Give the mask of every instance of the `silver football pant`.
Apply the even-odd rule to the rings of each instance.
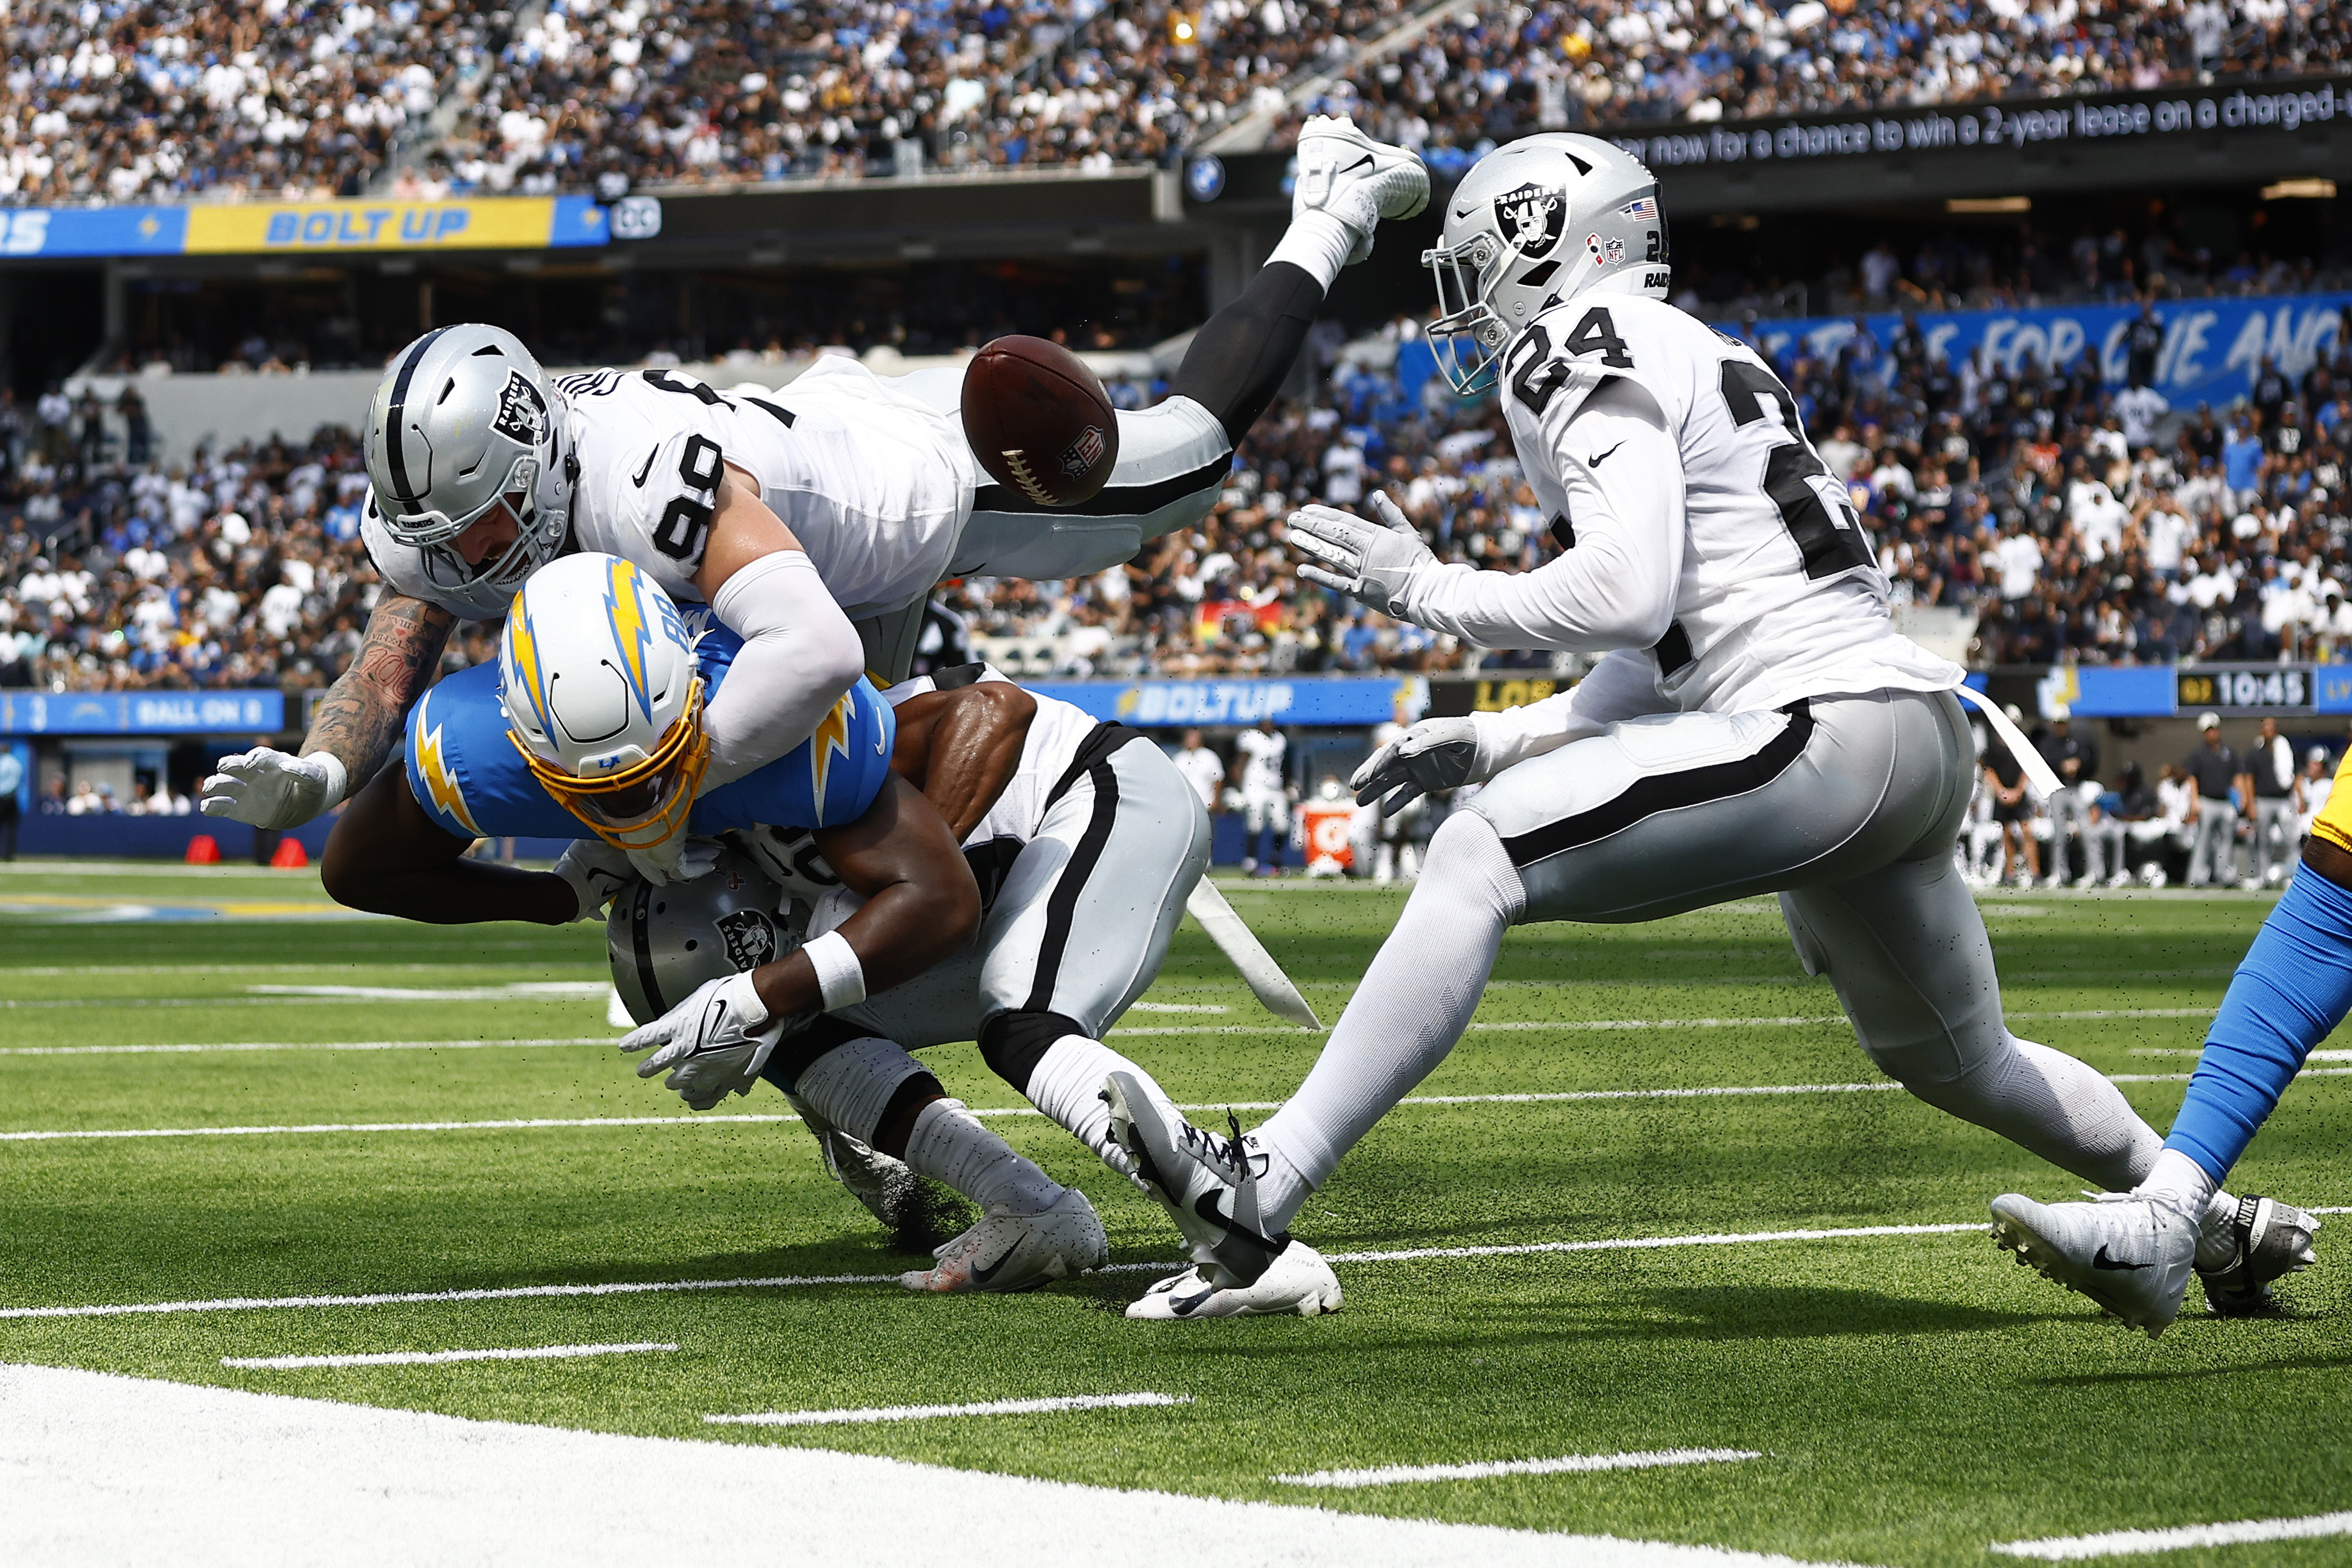
[[[2200,800],[2198,818],[2191,826],[2192,847],[2187,882],[2191,887],[2217,884],[2226,885],[2236,880],[2235,835],[2239,818],[2234,806],[2227,800]]]
[[[2273,866],[2280,868],[2282,878],[2292,871],[2297,852],[2299,819],[2292,797],[2257,797],[2255,803],[2254,840],[2250,875],[2267,880]]]
[[[1904,1083],[1944,1082],[2008,1047],[1993,959],[1982,921],[1954,861],[1953,847],[1969,804],[1975,753],[1960,702],[1948,693],[1883,692],[1816,698],[1777,711],[1670,714],[1635,720],[1505,771],[1467,804],[1493,825],[1526,889],[1522,923],[1552,921],[1617,922],[1649,921],[1751,895],[1776,894],[1806,971],[1831,979],[1866,1052]]]

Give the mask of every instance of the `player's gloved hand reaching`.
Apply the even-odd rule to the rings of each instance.
[[[708,982],[669,1012],[624,1037],[618,1046],[625,1055],[658,1047],[636,1069],[641,1079],[668,1069],[665,1086],[677,1091],[693,1110],[709,1110],[731,1093],[748,1095],[782,1037],[807,1019],[773,1018],[746,972]]]
[[[552,870],[572,887],[580,900],[574,921],[603,918],[606,904],[636,876],[627,852],[593,837],[573,841],[557,860]]]
[[[658,886],[695,880],[714,869],[723,845],[717,839],[680,835],[661,845],[648,848],[626,850],[626,858],[635,872]]]
[[[1370,500],[1382,523],[1369,523],[1346,511],[1317,503],[1293,511],[1286,521],[1293,548],[1311,560],[1297,569],[1301,578],[1345,593],[1386,614],[1402,617],[1405,591],[1413,574],[1439,564],[1419,533],[1386,492],[1375,491]]]
[[[267,829],[286,829],[302,826],[343,801],[348,786],[347,769],[340,759],[321,750],[301,757],[260,746],[243,753],[219,759],[218,772],[203,781],[198,809],[204,815],[230,819]]]
[[[1405,734],[1380,748],[1358,768],[1350,780],[1360,806],[1380,796],[1381,816],[1390,816],[1423,794],[1457,788],[1477,780],[1478,735],[1475,721],[1467,716],[1425,720],[1412,726]]]

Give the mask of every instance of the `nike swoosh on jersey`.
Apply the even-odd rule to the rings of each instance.
[[[1596,468],[1609,457],[1612,455],[1625,444],[1622,441],[1607,450],[1595,455],[1587,460],[1587,467]]]
[[[644,488],[657,453],[649,451],[644,466],[633,479],[633,485],[636,488]]]
[[[972,1274],[975,1284],[984,1285],[990,1283],[1019,1248],[1020,1242],[1016,1241],[992,1263],[985,1266],[975,1265]]]
[[[2093,1267],[2097,1269],[2112,1271],[2140,1271],[2154,1266],[2150,1263],[2133,1263],[2110,1258],[2105,1244],[2102,1244],[2095,1253],[2092,1261]]]

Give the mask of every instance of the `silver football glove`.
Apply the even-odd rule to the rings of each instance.
[[[556,861],[552,871],[571,885],[578,898],[578,911],[572,919],[577,921],[604,918],[605,905],[636,876],[626,852],[598,838],[591,837],[573,841]]]
[[[1287,521],[1290,545],[1312,561],[1298,567],[1299,577],[1347,594],[1389,616],[1404,616],[1404,594],[1413,574],[1439,564],[1417,531],[1385,491],[1374,491],[1370,502],[1382,522],[1370,524],[1343,510],[1317,503],[1293,511]]]
[[[289,829],[306,824],[343,801],[348,786],[347,770],[341,760],[321,750],[300,757],[269,748],[257,747],[244,753],[219,759],[218,772],[203,781],[199,808],[202,814],[246,823],[264,829]]]
[[[654,1054],[636,1066],[641,1079],[668,1069],[665,1086],[677,1091],[690,1109],[708,1111],[731,1093],[748,1096],[778,1042],[798,1020],[774,1018],[754,990],[751,973],[743,973],[708,982],[667,1014],[623,1037],[618,1048],[626,1055],[654,1047]]]
[[[628,861],[635,871],[657,886],[692,881],[714,870],[723,846],[716,839],[680,835],[657,847],[625,851]]]
[[[1477,730],[1468,716],[1426,720],[1412,726],[1404,735],[1381,747],[1359,767],[1350,779],[1360,806],[1380,796],[1381,816],[1391,816],[1424,794],[1459,787],[1474,781],[1478,750]]]

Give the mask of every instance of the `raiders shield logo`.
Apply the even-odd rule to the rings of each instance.
[[[777,954],[777,935],[770,917],[755,910],[737,910],[719,918],[713,923],[725,941],[730,961],[739,972],[747,972],[772,961]]]
[[[1097,426],[1088,426],[1060,458],[1060,467],[1066,475],[1074,479],[1085,476],[1105,455],[1107,444],[1103,431]]]
[[[1540,258],[1550,252],[1560,237],[1566,215],[1565,201],[1560,192],[1530,183],[1495,199],[1494,209],[1500,232],[1527,258]]]
[[[519,372],[511,370],[500,394],[499,409],[491,426],[494,431],[520,444],[536,447],[545,439],[548,425],[548,412],[538,387]]]

